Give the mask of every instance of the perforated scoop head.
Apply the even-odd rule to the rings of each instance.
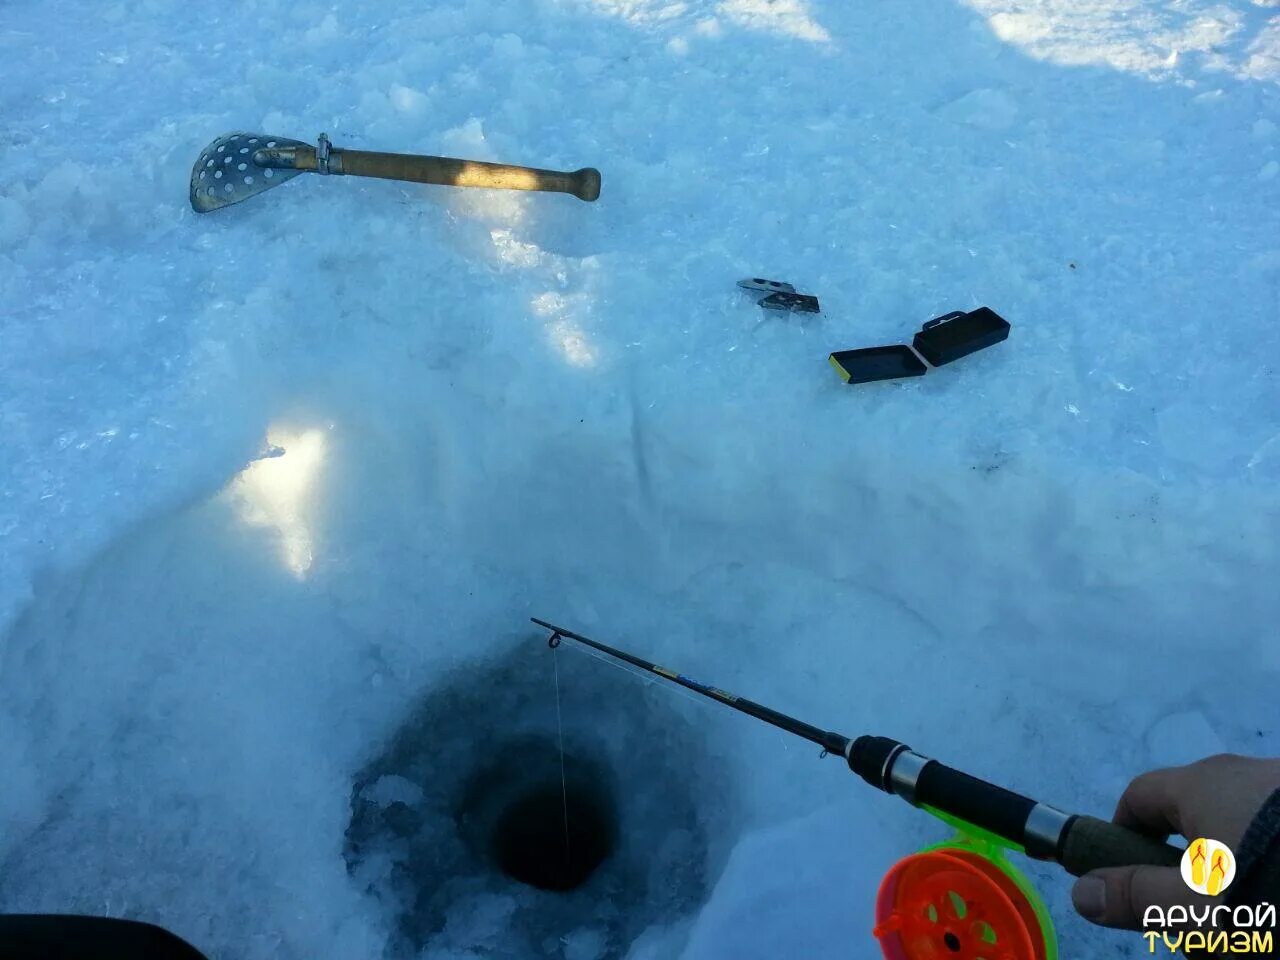
[[[256,150],[273,147],[308,146],[301,141],[255,133],[238,132],[225,135],[211,143],[200,155],[193,168],[190,184],[190,201],[195,212],[205,213],[242,201],[271,188],[303,172],[286,168],[271,168],[259,166],[252,160]]]

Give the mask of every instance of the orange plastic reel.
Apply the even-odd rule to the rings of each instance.
[[[1010,876],[985,857],[960,847],[947,847],[915,854],[898,862],[885,876],[878,891],[875,932],[886,960],[1046,960],[1046,941],[1035,909]]]

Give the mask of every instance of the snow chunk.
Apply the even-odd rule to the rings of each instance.
[[[607,941],[604,933],[597,929],[584,928],[573,932],[564,938],[564,960],[598,960],[605,955]]]
[[[982,88],[970,92],[940,109],[939,115],[950,121],[992,131],[1008,129],[1017,118],[1018,106],[1013,97],[1004,91],[988,88]]]
[[[0,857],[5,853],[4,841],[17,839],[27,830],[35,827],[46,814],[44,790],[40,789],[38,767],[33,760],[34,751],[28,749],[27,744],[11,733],[0,739],[0,769],[5,772],[6,802],[5,806],[6,824],[5,836],[0,841]],[[0,712],[0,720],[8,732],[21,730],[6,713]]]
[[[1179,9],[1157,9],[1136,0],[1081,4],[1057,0],[1047,0],[1034,4],[1018,4],[1003,0],[968,0],[968,5],[986,15],[992,30],[1000,40],[1017,46],[1036,58],[1067,65],[1104,64],[1112,68],[1142,75],[1167,75],[1177,67],[1183,53],[1198,52],[1209,58],[1221,58],[1220,49],[1242,29],[1243,17],[1239,12],[1220,6],[1204,11],[1200,16],[1189,17]]]
[[[483,948],[492,945],[501,938],[517,906],[516,898],[503,894],[481,892],[460,902],[447,921],[440,938],[447,947]]]
[[[16,245],[28,233],[30,226],[30,219],[23,205],[17,199],[10,197],[0,197],[0,246]]]
[[[1266,27],[1262,29],[1249,47],[1249,57],[1244,66],[1243,72],[1245,76],[1259,80],[1272,80],[1280,78],[1280,18],[1273,18]]]
[[[1153,766],[1181,765],[1225,751],[1225,744],[1200,711],[1183,711],[1168,715],[1155,723],[1147,733],[1146,742],[1149,763]]]
[[[485,136],[483,124],[480,118],[472,116],[463,123],[446,131],[442,138],[450,149],[470,151],[474,154],[483,153],[488,157],[489,149]]]
[[[503,59],[514,60],[522,58],[524,54],[524,44],[520,37],[514,34],[508,33],[494,41],[493,48],[494,54]]]
[[[699,912],[683,960],[711,960],[729,956],[743,960],[770,960],[783,956],[828,956],[830,943],[857,943],[871,926],[875,892],[882,875],[902,854],[886,821],[897,814],[889,804],[858,803],[851,808],[844,804],[831,805],[800,818],[749,834],[735,847],[708,904]],[[795,921],[804,904],[820,902],[832,889],[841,889],[842,910],[810,912],[803,924]]]
[[[829,43],[831,38],[827,30],[815,21],[803,0],[725,0],[718,7],[719,12],[739,26],[777,33],[817,43]]]
[[[362,797],[383,808],[397,802],[412,806],[419,804],[423,800],[424,793],[421,787],[401,775],[388,774],[382,776],[363,790]]]
[[[396,84],[391,87],[389,97],[392,104],[397,110],[406,113],[421,113],[427,105],[429,98],[423,93],[415,89]]]
[[[323,43],[338,39],[341,35],[337,19],[333,13],[328,13],[319,24],[307,30],[304,35],[306,42],[311,43]]]
[[[1280,481],[1280,432],[1267,440],[1253,453],[1247,465],[1250,472],[1259,477],[1266,476]]]

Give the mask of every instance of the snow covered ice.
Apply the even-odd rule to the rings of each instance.
[[[514,737],[555,735],[552,657],[526,617],[545,616],[835,730],[877,733],[1063,808],[1106,816],[1130,776],[1205,750],[1280,754],[1275,708],[1280,610],[1280,215],[1280,14],[1267,2],[679,0],[192,4],[17,0],[0,19],[0,912],[80,912],[157,921],[217,958],[556,958],[873,957],[874,889],[893,860],[945,837],[944,828],[778,733],[567,651],[558,654],[566,736],[587,741],[616,784],[625,865],[609,895],[569,900],[475,871],[418,910],[393,881],[396,844],[357,864],[348,846],[355,784],[373,770],[363,802],[418,811],[421,847],[475,866],[455,836],[449,798]],[[603,171],[601,200],[307,176],[207,217],[187,206],[190,165],[212,138],[240,128],[370,149]],[[825,363],[830,350],[907,341],[925,319],[985,304],[1012,322],[1009,341],[913,381],[848,388]],[[1065,957],[1136,956],[1143,942],[1076,919],[1062,871],[1022,862],[1048,901]],[[820,297],[824,313],[805,322],[761,312],[734,285],[742,276],[774,276]],[[379,766],[407,730],[416,730],[418,778]],[[429,713],[454,690],[466,711]]]

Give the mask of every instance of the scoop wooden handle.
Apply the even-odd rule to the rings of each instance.
[[[566,172],[453,158],[341,149],[334,149],[330,156],[330,173],[452,186],[569,193],[585,201],[595,201],[600,194],[601,178],[597,169],[589,168]],[[315,169],[314,151],[310,157],[311,169]]]

